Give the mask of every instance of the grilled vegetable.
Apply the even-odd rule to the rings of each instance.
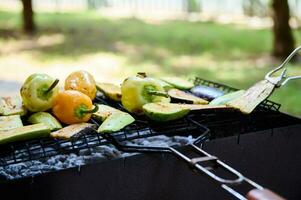
[[[229,102],[241,96],[245,93],[245,90],[237,90],[239,91],[232,92],[219,97],[213,100],[208,104],[210,105],[225,105]]]
[[[81,92],[85,94],[91,98],[92,101],[96,96],[97,89],[96,88],[96,84],[94,79],[92,75],[86,71],[77,71],[72,73],[66,78],[65,83],[65,90],[76,90]]]
[[[47,125],[40,123],[41,124],[37,124],[20,127],[8,130],[6,130],[0,131],[0,144],[4,144],[17,141],[26,140],[43,137],[47,137],[49,135],[50,131],[49,127]]]
[[[134,122],[135,120],[130,114],[123,112],[120,111],[120,112],[113,113],[107,117],[103,123],[100,126],[98,130],[99,133],[109,133],[121,130],[121,129],[130,124]]]
[[[102,122],[112,114],[114,113],[118,113],[123,112],[119,110],[109,106],[101,104],[97,104],[98,108],[99,108],[98,111],[92,114],[92,117],[97,120]]]
[[[95,126],[94,124],[86,123],[78,123],[80,124],[76,124],[70,125],[59,130],[51,133],[51,137],[55,138],[64,139],[72,139],[70,138],[75,137],[79,136],[88,129],[92,129],[96,127]]]
[[[184,79],[179,78],[175,77],[165,77],[160,79],[162,79],[162,80],[175,87],[176,88],[186,90],[191,88],[195,85],[194,84]]]
[[[15,128],[22,127],[23,125],[22,121],[19,115],[13,115],[9,116],[1,116],[0,119],[0,131],[9,130]]]
[[[170,84],[160,79],[154,78],[156,81],[158,83],[163,87],[165,91],[167,91],[175,87]]]
[[[117,101],[121,101],[121,87],[117,85],[109,83],[97,83],[96,85],[98,90],[103,93],[104,93],[105,96],[112,100]]]
[[[92,113],[96,112],[99,109],[96,105],[93,109],[93,105],[91,100],[90,97],[78,91],[74,90],[67,90],[59,93],[54,100],[53,113],[61,122],[68,124],[73,124],[77,123],[86,122],[91,118]]]
[[[248,114],[252,112],[256,107],[270,95],[275,87],[275,85],[266,80],[262,80],[254,85],[246,91],[243,95],[239,97],[234,99],[227,104],[228,105],[235,108],[239,109],[242,113]]]
[[[58,84],[58,80],[56,78],[56,80],[45,74],[33,74],[27,78],[22,87],[20,92],[24,104],[27,109],[33,112],[45,111],[51,108],[52,108],[54,98],[58,92],[59,89],[57,85]]]
[[[122,103],[125,109],[132,113],[138,114],[143,114],[143,111],[142,106],[147,103],[158,102],[168,102],[171,100],[170,99],[163,88],[155,79],[147,77],[144,73],[140,73],[136,76],[127,78],[123,83],[121,87],[122,95]]]
[[[188,114],[190,110],[187,108],[185,108],[178,106],[180,104],[162,103],[148,103],[150,104],[145,104],[143,107],[144,112],[146,116],[155,121],[169,121],[178,119],[183,117]]]
[[[209,101],[224,95],[224,92],[216,88],[205,86],[195,86],[190,90],[192,94],[193,94],[201,98],[203,98],[209,100]]]
[[[58,120],[50,114],[45,112],[39,112],[31,115],[28,119],[29,122],[33,124],[44,123],[44,124],[49,126],[49,128],[51,131],[61,129],[62,127],[62,126]]]
[[[16,97],[1,97],[0,100],[0,115],[6,115],[4,116],[13,115],[20,115],[22,116],[26,114],[26,110],[22,103],[22,99],[18,96],[14,96]]]
[[[186,102],[196,104],[208,104],[208,101],[205,100],[201,98],[195,96],[189,93],[182,91],[178,89],[171,89],[168,91],[168,95],[172,98]]]
[[[205,110],[215,109],[213,110],[221,109],[229,109],[231,108],[225,105],[206,105],[190,104],[174,104],[174,106],[178,106],[182,108],[188,109],[192,111]]]

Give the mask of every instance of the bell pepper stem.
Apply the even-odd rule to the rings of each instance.
[[[163,92],[156,91],[152,90],[154,91],[148,91],[148,94],[152,95],[165,97],[168,98],[169,96],[169,95]]]
[[[93,109],[89,109],[83,110],[80,112],[84,114],[89,113],[94,113],[98,111],[99,107],[97,104],[94,104],[94,108]]]
[[[55,88],[59,82],[59,79],[55,79],[55,80],[51,85],[45,92],[46,95],[48,93]]]

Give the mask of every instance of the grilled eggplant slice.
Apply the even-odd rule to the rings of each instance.
[[[227,103],[227,105],[240,110],[242,113],[247,114],[251,113],[259,104],[270,96],[273,91],[275,87],[275,85],[266,80],[263,80],[258,82],[247,90],[246,91],[242,96],[238,97]]]
[[[98,108],[99,108],[98,111],[92,114],[92,117],[98,121],[102,122],[112,114],[115,113],[123,112],[115,108],[105,105],[101,104],[97,104]]]
[[[19,115],[12,115],[10,116],[1,116],[0,119],[0,131],[3,131],[12,129],[20,127],[24,126],[23,125],[22,121]]]
[[[150,104],[145,104],[143,107],[144,113],[146,116],[155,121],[162,121],[160,122],[175,120],[183,117],[189,113],[190,109],[178,106],[182,104],[163,103],[148,103]]]
[[[245,90],[237,90],[239,91],[232,92],[219,97],[213,100],[208,104],[210,105],[225,105],[229,102],[241,96],[245,93]]]
[[[120,111],[112,114],[108,117],[105,120],[100,126],[98,130],[99,133],[110,133],[118,131],[122,129],[126,126],[134,122],[135,120],[130,114],[123,112]]]
[[[160,79],[166,82],[176,88],[185,90],[192,89],[190,88],[194,87],[194,84],[189,81],[187,81],[187,80],[176,77],[164,77]]]
[[[59,130],[51,133],[51,137],[61,139],[69,139],[80,136],[84,131],[84,130],[96,128],[96,125],[89,123],[78,123],[80,124],[76,124],[70,125]]]
[[[26,114],[26,110],[22,103],[22,99],[18,96],[13,96],[15,97],[1,97],[0,100],[0,115],[8,116],[9,115],[20,115],[22,116]]]
[[[0,144],[4,144],[23,140],[27,140],[37,138],[45,137],[49,136],[50,130],[48,126],[42,123],[38,124],[37,124],[20,127],[8,130],[6,130],[0,131]]]
[[[218,89],[213,87],[203,86],[195,86],[189,91],[193,94],[201,98],[202,98],[206,99],[210,101],[214,99],[224,95],[224,92]]]
[[[168,92],[168,94],[171,98],[182,101],[195,104],[208,104],[208,101],[201,98],[195,96],[191,94],[178,89],[170,89]]]
[[[58,130],[62,128],[62,126],[58,120],[50,114],[46,112],[39,112],[31,115],[28,119],[29,122],[33,124],[41,123],[45,123],[43,124],[48,125],[51,131],[56,130]]]
[[[104,93],[105,96],[112,100],[117,101],[121,101],[122,94],[121,93],[121,87],[117,85],[109,83],[97,83],[96,86],[99,91],[103,93]]]

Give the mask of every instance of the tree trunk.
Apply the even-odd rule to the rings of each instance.
[[[294,48],[294,39],[293,37],[291,28],[289,24],[290,15],[288,1],[286,0],[273,0],[272,6],[273,10],[273,15],[274,27],[273,25],[274,38],[273,55],[279,58],[283,58],[289,55],[292,50],[293,52]]]
[[[20,0],[22,1],[23,9],[22,16],[23,14],[23,30],[28,33],[32,33],[35,32],[36,28],[34,21],[34,15],[32,5],[32,0]]]

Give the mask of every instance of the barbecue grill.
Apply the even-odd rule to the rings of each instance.
[[[89,151],[94,148],[112,144],[119,150],[129,152],[161,152],[157,154],[145,154],[99,163],[95,163],[70,169],[58,171],[42,171],[40,175],[28,177],[24,176],[12,177],[12,181],[5,177],[1,178],[0,192],[15,196],[20,195],[29,199],[37,199],[40,195],[47,199],[119,199],[123,197],[127,199],[177,199],[183,198],[196,199],[202,195],[206,199],[229,199],[234,198],[224,191],[225,190],[239,198],[243,198],[225,183],[218,186],[207,179],[206,173],[210,175],[210,171],[215,170],[221,176],[226,176],[225,180],[236,180],[235,176],[238,172],[198,147],[207,148],[220,158],[224,160],[224,152],[232,152],[220,150],[224,148],[236,149],[237,154],[241,153],[238,148],[245,140],[256,141],[256,137],[268,137],[271,143],[280,136],[278,132],[292,132],[295,138],[301,120],[278,111],[281,105],[265,99],[251,115],[244,115],[236,111],[222,110],[211,110],[200,112],[193,112],[183,119],[163,124],[150,121],[142,117],[137,118],[135,123],[118,132],[111,134],[97,134],[94,129],[86,129],[80,133],[72,140],[59,140],[47,138],[15,143],[0,147],[0,167],[4,170],[8,167],[29,161],[40,160],[59,155],[78,154],[82,151]],[[176,148],[165,146],[150,146],[138,145],[134,142],[159,135],[171,136],[186,136],[191,135],[194,139],[188,146]],[[194,80],[195,85],[203,85],[217,88],[227,93],[237,89],[225,85],[198,78]],[[202,168],[203,173],[199,176],[178,160],[163,152],[172,153],[186,161],[195,170],[197,165],[206,162],[206,166]],[[247,173],[243,173],[252,179],[248,172],[252,165],[248,166],[247,162],[240,165],[241,160],[237,159],[235,164],[231,162],[231,166],[238,166],[239,171]],[[261,186],[251,180],[240,176],[240,172],[238,178],[243,178],[247,186],[239,186],[242,194],[248,189]],[[297,199],[300,195],[299,191],[289,192],[279,187],[271,187],[285,196]],[[122,105],[100,96],[96,98],[97,102],[123,109]],[[258,174],[249,173],[261,181],[266,188],[274,185],[263,178],[264,174],[258,172]],[[289,152],[292,148],[296,153],[301,151],[292,146],[288,146],[284,141],[279,148],[284,148]],[[45,196],[45,189],[54,186],[54,196]],[[291,161],[301,170],[300,158]],[[289,178],[294,182],[301,183],[297,176]],[[287,176],[283,173],[279,177],[280,181]],[[163,186],[167,184],[171,186],[170,190]],[[150,193],[161,192],[162,196]],[[166,180],[174,180],[178,181],[166,183]],[[248,162],[248,153],[244,159]],[[153,192],[146,191],[154,187]],[[91,186],[91,181],[98,186]],[[260,155],[270,156],[264,154],[264,149]],[[295,144],[300,137],[296,137]],[[287,158],[283,152],[283,159]],[[273,163],[266,163],[267,167]],[[189,195],[186,190],[192,191]],[[162,185],[162,190],[157,185]],[[15,193],[17,187],[19,192]],[[199,159],[189,159],[195,157]],[[218,169],[216,165],[221,165]],[[116,183],[117,179],[121,183]],[[204,157],[200,158],[201,153]],[[225,157],[229,158],[228,153]]]

